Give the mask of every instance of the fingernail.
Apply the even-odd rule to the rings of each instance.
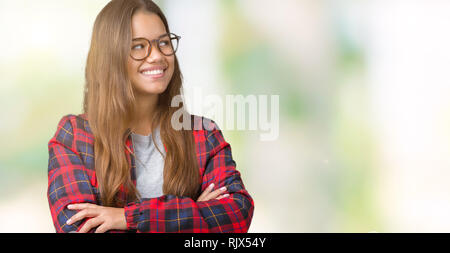
[[[211,188],[215,187],[214,186],[214,183],[213,183],[208,186]]]
[[[229,197],[231,195],[227,194],[222,195],[225,197]]]
[[[220,188],[221,191],[225,191],[226,189],[225,185],[224,187]]]
[[[71,219],[68,219],[66,223],[69,225],[70,225],[71,221]]]
[[[68,205],[67,208],[70,209],[73,207],[72,205]]]

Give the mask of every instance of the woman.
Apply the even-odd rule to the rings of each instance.
[[[101,11],[95,21],[86,68],[86,83],[83,115],[65,115],[59,123],[56,133],[49,143],[48,197],[53,220],[56,232],[247,232],[253,215],[254,205],[251,197],[246,190],[232,158],[230,145],[225,141],[220,130],[214,122],[203,117],[187,114],[182,103],[175,107],[170,106],[172,99],[181,93],[182,77],[175,53],[180,37],[170,32],[166,18],[156,4],[149,0],[113,0]],[[179,111],[184,115],[189,115],[191,129],[176,130],[172,124],[178,120]]]

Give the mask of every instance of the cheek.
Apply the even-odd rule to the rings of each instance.
[[[131,80],[132,79],[136,76],[138,70],[138,66],[135,61],[129,59],[127,64],[127,68],[128,74]]]
[[[128,70],[129,74],[132,74],[137,72],[139,65],[137,61],[133,60],[130,58],[128,58],[128,62],[127,67],[128,65]]]
[[[175,61],[173,56],[171,59],[168,59],[168,63],[169,67],[168,69],[170,72],[168,73],[170,78],[168,79],[171,80],[174,72],[175,66]]]

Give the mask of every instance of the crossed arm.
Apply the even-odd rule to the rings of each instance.
[[[86,169],[75,147],[75,133],[70,118],[63,118],[58,127],[58,131],[49,143],[49,177],[48,198],[53,220],[57,232],[68,232],[72,231],[85,232],[107,232],[133,231],[140,232],[247,232],[251,222],[254,207],[252,199],[244,187],[239,173],[235,168],[235,164],[231,157],[231,147],[224,141],[221,131],[216,129],[205,135],[211,155],[204,172],[202,187],[202,195],[196,200],[186,197],[170,195],[165,195],[157,198],[143,199],[138,202],[129,203],[123,208],[102,207],[96,202],[95,188],[91,185],[90,171]],[[226,191],[220,191],[222,187],[226,187]],[[206,188],[213,183],[213,187]]]
[[[88,203],[83,203],[79,204],[71,204],[67,206],[68,209],[73,210],[80,210],[65,222],[69,225],[86,218],[90,218],[82,227],[78,232],[81,233],[86,233],[95,228],[95,233],[104,233],[110,230],[127,230],[127,222],[125,216],[125,208],[120,208],[106,207]],[[219,200],[223,198],[229,197],[229,195],[226,191],[226,186],[213,191],[214,183],[211,183],[199,197],[196,202],[206,201],[214,199]]]

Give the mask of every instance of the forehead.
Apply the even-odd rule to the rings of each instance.
[[[135,13],[132,18],[132,38],[136,38],[141,37],[151,40],[155,39],[164,34],[167,33],[164,24],[159,16],[156,14],[140,10]]]

